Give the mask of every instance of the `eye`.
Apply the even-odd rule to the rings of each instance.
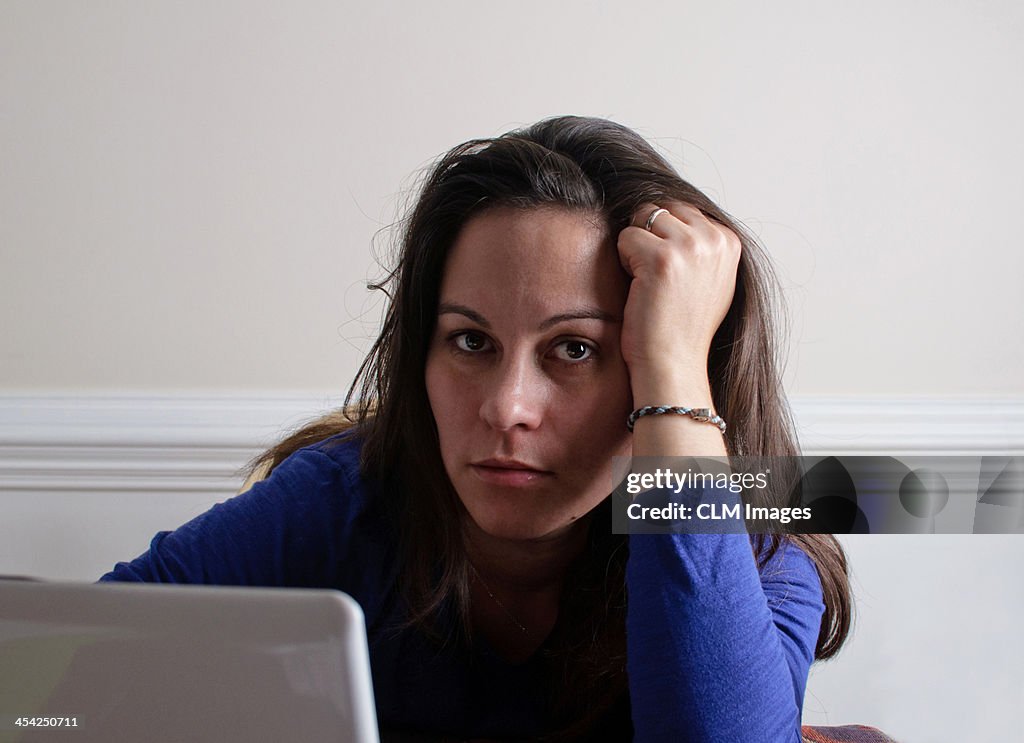
[[[576,340],[569,340],[559,343],[556,347],[555,355],[561,360],[568,362],[580,362],[589,360],[593,356],[594,350],[592,346],[582,341]]]
[[[457,350],[466,353],[477,353],[486,349],[489,343],[488,339],[483,335],[479,333],[471,331],[465,331],[454,335],[452,339]]]

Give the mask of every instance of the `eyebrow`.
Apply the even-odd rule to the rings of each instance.
[[[609,323],[621,323],[620,317],[596,308],[584,307],[555,315],[543,321],[539,326],[539,330],[545,330],[562,322],[581,319],[591,319]],[[476,311],[464,305],[453,303],[440,303],[437,315],[450,314],[460,314],[487,329],[492,329],[489,321]]]

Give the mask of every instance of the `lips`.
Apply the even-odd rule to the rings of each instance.
[[[513,487],[523,487],[539,483],[553,476],[552,472],[540,469],[518,460],[491,458],[470,463],[470,467],[477,477],[489,484]]]

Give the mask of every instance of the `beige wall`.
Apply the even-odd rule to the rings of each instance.
[[[616,118],[656,140],[691,179],[759,233],[778,262],[794,313],[789,381],[795,395],[1022,394],[1022,245],[1014,223],[1024,200],[1024,140],[1019,135],[1024,9],[1010,1],[926,4],[901,0],[852,4],[654,2],[635,9],[613,2],[433,3],[269,2],[0,2],[0,390],[340,390],[348,384],[377,318],[362,286],[379,273],[370,256],[371,237],[396,214],[417,170],[453,143],[567,111]]]

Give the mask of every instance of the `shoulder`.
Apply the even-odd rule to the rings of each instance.
[[[309,486],[332,484],[336,487],[341,486],[350,491],[360,492],[365,489],[360,470],[361,441],[354,433],[344,432],[296,450],[275,466],[272,471],[253,484],[252,491],[277,490],[290,484],[303,485],[299,490],[308,493],[320,490]]]
[[[331,573],[326,585],[341,589],[357,600],[363,608],[368,626],[372,625],[383,610],[395,581],[397,537],[393,514],[388,507],[389,501],[376,481],[363,476],[361,466],[362,440],[355,432],[345,432],[299,450],[282,462],[271,474],[271,481],[281,468],[286,478],[297,472],[306,485],[293,491],[291,508],[306,511],[299,517],[301,533],[312,535],[311,543],[321,545],[312,559],[326,565]],[[312,497],[313,503],[305,503],[307,497]]]
[[[282,467],[299,466],[332,475],[355,487],[361,487],[363,483],[360,471],[362,440],[355,431],[347,431],[329,437],[321,441],[297,450],[275,468],[275,472]]]
[[[379,487],[361,475],[360,461],[362,444],[357,434],[345,432],[297,450],[276,466],[266,479],[257,483],[246,493],[233,499],[253,529],[267,537],[263,544],[271,544],[273,553],[288,559],[284,571],[297,573],[287,581],[294,585],[338,588],[349,593],[362,603],[371,602],[379,589],[376,582],[378,570],[390,564],[389,554],[394,542],[394,526],[380,507],[386,499],[379,497]]]
[[[264,480],[255,484],[251,490],[253,505],[266,501],[279,501],[291,511],[309,509],[330,511],[335,519],[352,520],[357,518],[374,503],[375,486],[362,476],[360,465],[362,442],[354,432],[344,432],[295,451],[276,466]]]

